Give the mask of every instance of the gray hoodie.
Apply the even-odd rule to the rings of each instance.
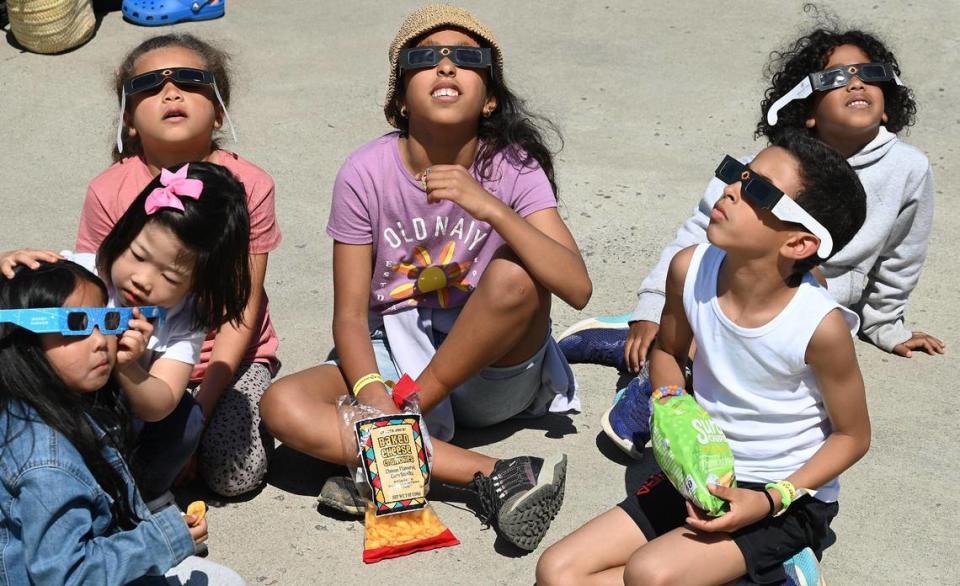
[[[934,210],[932,173],[926,156],[916,148],[900,141],[896,135],[881,127],[876,138],[847,160],[860,177],[867,196],[867,214],[862,228],[847,245],[822,265],[829,289],[838,302],[856,311],[862,317],[861,335],[887,352],[911,337],[912,331],[904,325],[906,303],[910,294],[918,282],[927,247]],[[710,211],[721,195],[724,184],[715,178],[710,181],[698,206],[678,230],[674,241],[665,248],[658,263],[643,281],[637,293],[639,301],[629,320],[659,322],[664,303],[665,282],[670,262],[675,253],[691,245],[707,242],[706,233]]]

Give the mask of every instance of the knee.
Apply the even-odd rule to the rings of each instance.
[[[291,424],[292,413],[289,407],[289,401],[287,396],[289,392],[289,384],[284,377],[269,386],[261,398],[259,405],[260,417],[263,424],[271,435],[283,441],[283,433]]]
[[[639,585],[646,586],[664,586],[679,583],[676,577],[670,575],[669,569],[660,559],[660,563],[648,556],[641,554],[634,554],[624,567],[624,582],[625,586]]]
[[[522,264],[517,261],[501,258],[495,258],[487,267],[482,277],[486,285],[485,290],[489,295],[489,299],[494,308],[503,312],[511,312],[521,310],[534,311],[539,304],[541,288]]]
[[[577,571],[570,555],[557,543],[547,549],[538,560],[536,568],[536,586],[558,586],[579,584],[584,581]]]

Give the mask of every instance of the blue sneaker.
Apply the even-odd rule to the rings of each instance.
[[[634,459],[642,459],[644,445],[650,440],[650,418],[651,414],[650,401],[652,391],[649,379],[649,363],[646,363],[641,371],[640,375],[631,380],[627,387],[617,392],[613,404],[603,415],[601,425],[607,436],[622,450]]]
[[[783,564],[784,570],[787,576],[787,580],[786,584],[794,583],[798,586],[825,586],[825,581],[817,558],[811,548],[806,547]]]
[[[561,334],[558,345],[570,364],[587,363],[615,367],[621,371],[626,371],[625,344],[629,329],[628,320],[630,313],[617,316],[603,316],[585,319],[570,327]]]

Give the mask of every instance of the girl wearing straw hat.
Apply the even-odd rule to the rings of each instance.
[[[502,52],[493,34],[468,11],[443,4],[419,8],[405,20],[389,49],[390,71],[384,115],[396,129],[350,154],[336,178],[327,232],[334,240],[334,336],[337,359],[281,379],[269,388],[260,405],[269,430],[288,445],[327,461],[343,462],[344,454],[337,423],[336,400],[351,391],[362,401],[392,412],[395,408],[383,380],[396,380],[403,372],[417,379],[428,426],[435,440],[435,474],[440,480],[472,486],[481,495],[480,517],[495,524],[501,536],[523,549],[534,550],[562,503],[566,455],[543,459],[529,456],[499,460],[450,445],[455,425],[485,427],[515,417],[532,417],[579,408],[573,376],[550,333],[551,294],[580,309],[589,301],[592,285],[575,241],[558,214],[553,159],[541,129],[552,124],[530,114],[505,83]]]

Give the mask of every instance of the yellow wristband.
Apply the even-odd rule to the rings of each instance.
[[[377,382],[383,383],[384,381],[379,373],[370,373],[363,376],[355,382],[352,388],[352,396],[356,397],[361,390],[370,383]]]
[[[797,498],[797,490],[793,484],[785,479],[774,483],[769,483],[765,485],[765,489],[769,490],[770,489],[776,490],[781,496],[781,510],[773,516],[778,516],[784,513],[788,508]]]

